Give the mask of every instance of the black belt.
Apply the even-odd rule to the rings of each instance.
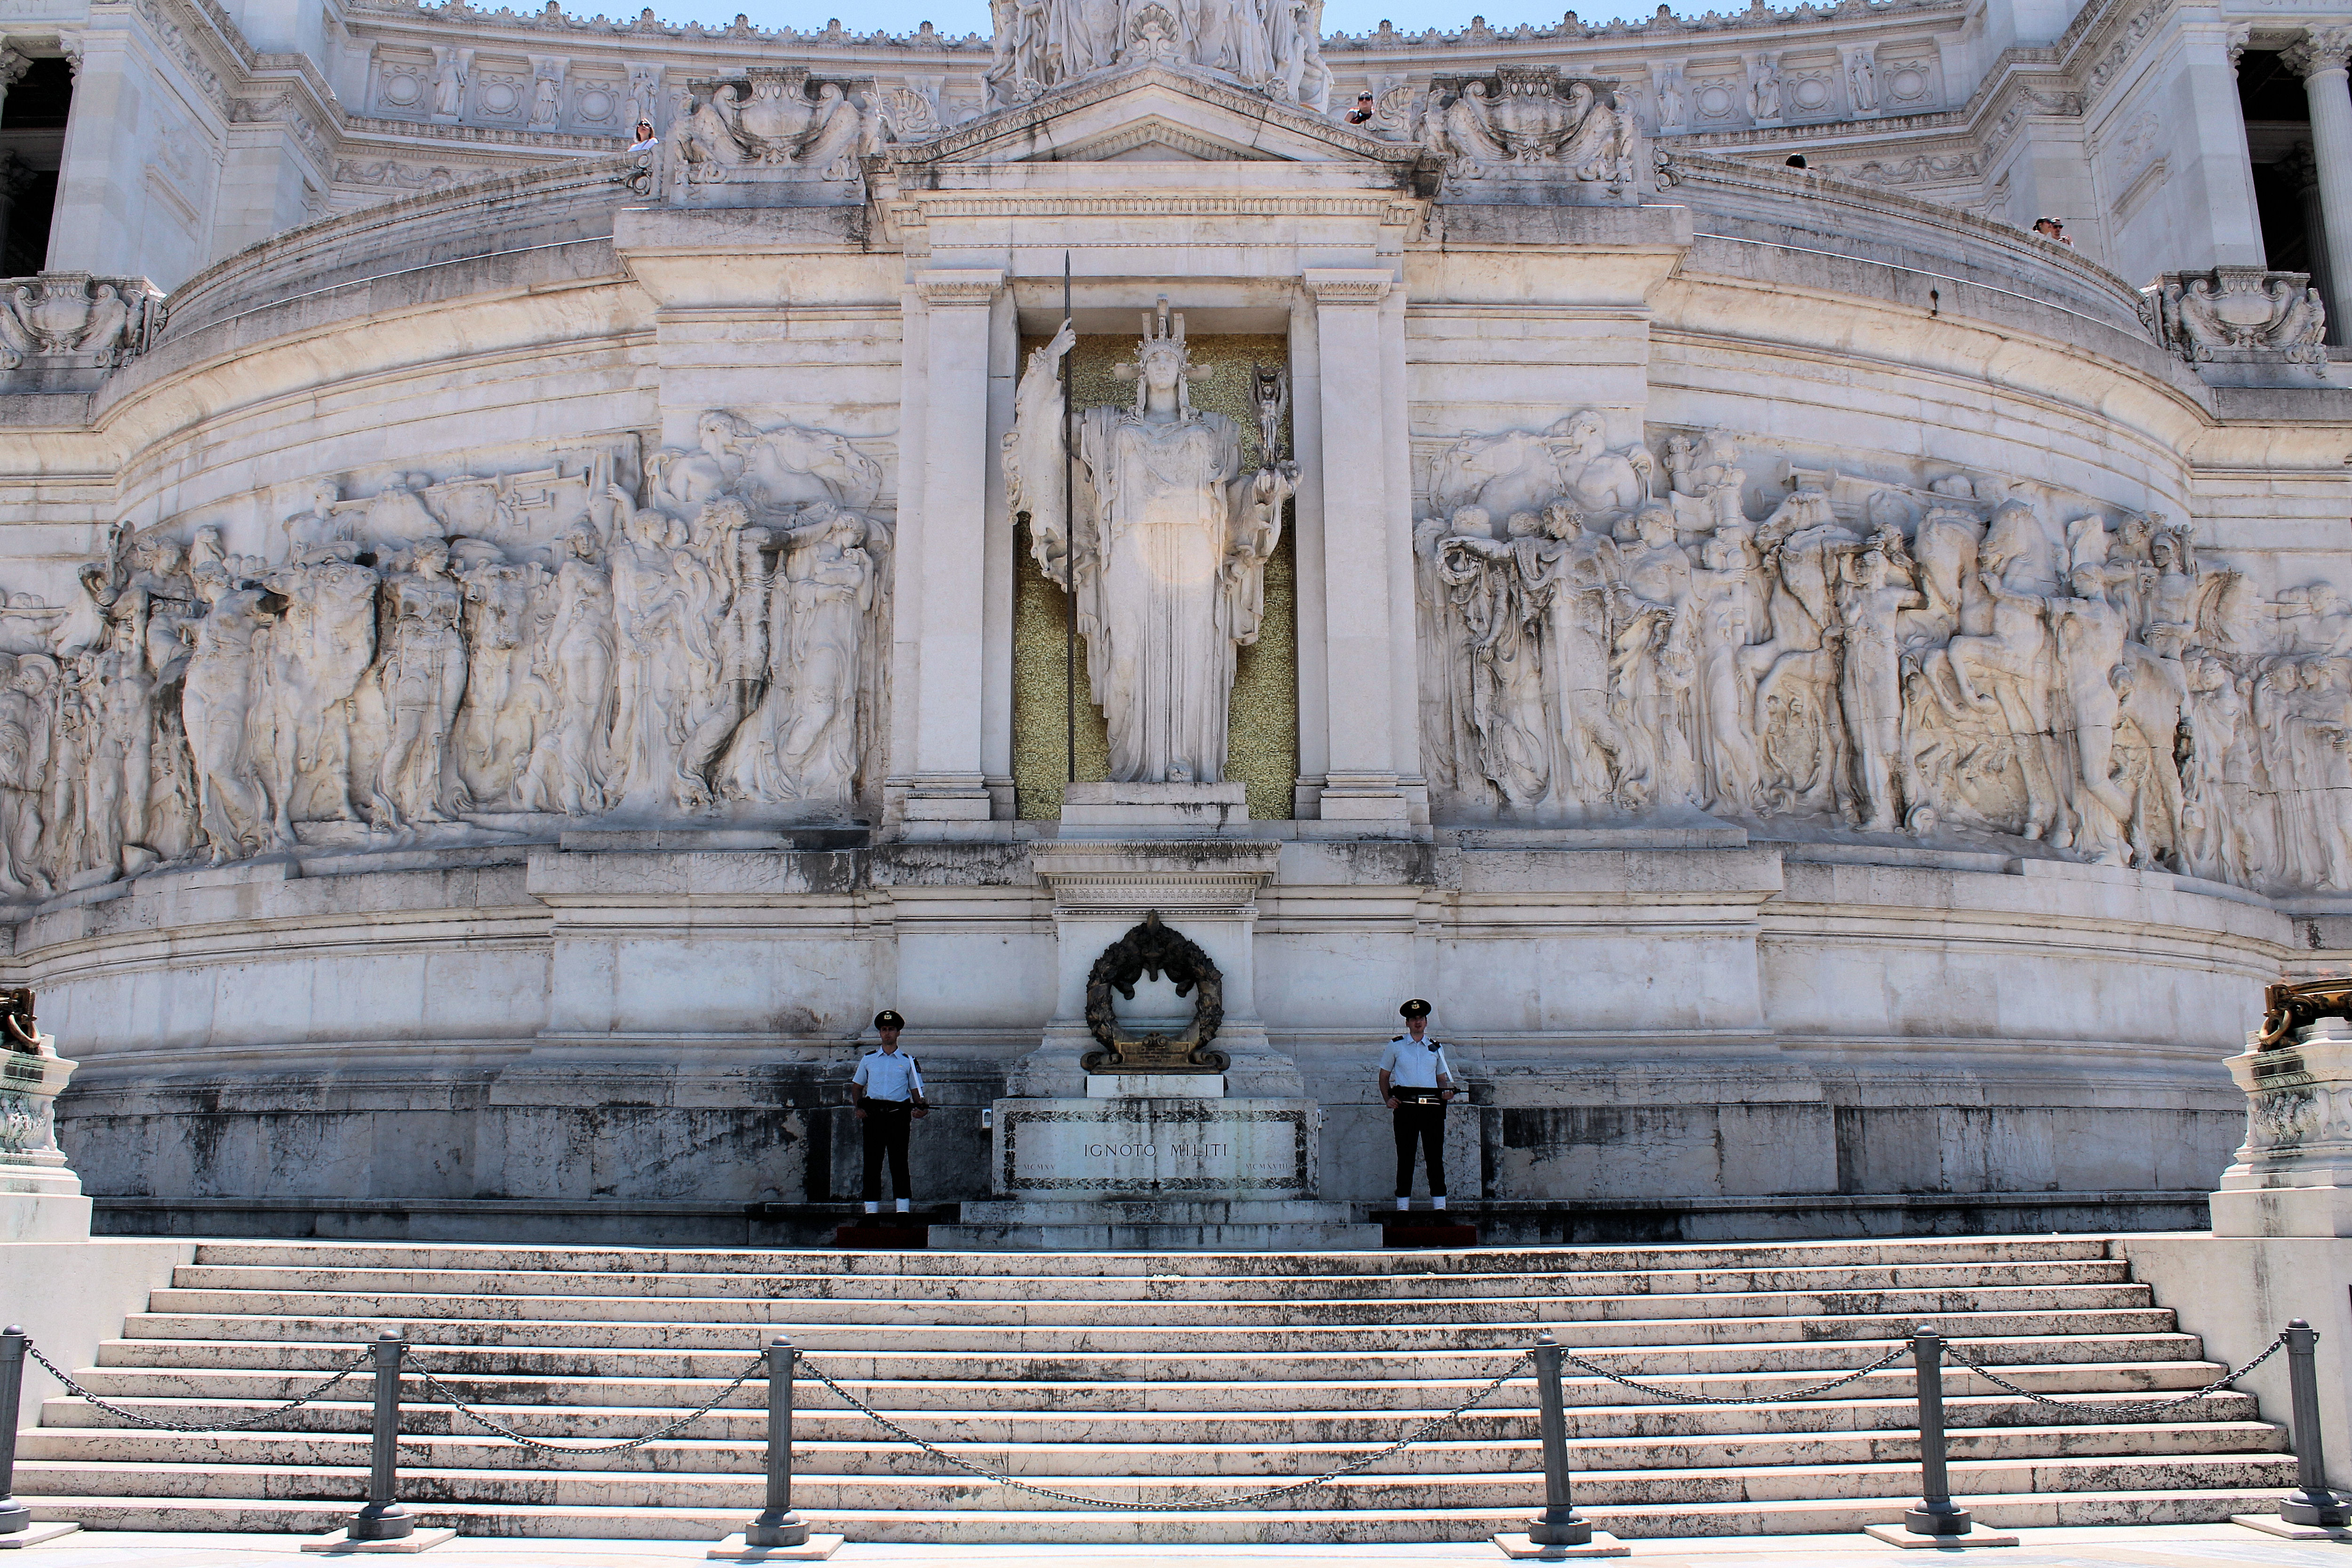
[[[876,1099],[869,1096],[865,1102],[866,1108],[869,1110],[878,1109],[885,1110],[911,1110],[913,1102],[907,1100]]]
[[[1435,1089],[1392,1088],[1391,1092],[1401,1102],[1444,1105],[1443,1091]]]

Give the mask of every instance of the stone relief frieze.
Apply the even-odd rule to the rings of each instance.
[[[992,58],[985,76],[986,107],[992,110],[1024,103],[1099,71],[1151,59],[1216,73],[1282,101],[1298,103],[1318,113],[1328,112],[1332,74],[1322,60],[1322,0],[1174,0],[1116,5],[1097,0],[992,0]]]
[[[1446,809],[1560,822],[1701,810],[1739,821],[1795,818],[1824,830],[2035,840],[2069,858],[2179,872],[2263,889],[2352,890],[2352,605],[2327,583],[2294,586],[2267,600],[2243,574],[2202,557],[2188,525],[1994,478],[1948,471],[1916,486],[1755,457],[1726,432],[1671,432],[1652,446],[1608,447],[1600,416],[1587,410],[1541,430],[1474,434],[1423,448],[1424,497],[1415,529],[1424,751],[1434,798]]]
[[[310,846],[455,842],[543,829],[548,816],[614,822],[845,820],[871,795],[886,683],[891,538],[882,464],[846,437],[794,426],[770,429],[718,410],[701,416],[695,446],[639,458],[635,440],[618,440],[534,470],[493,475],[394,473],[354,495],[326,480],[254,555],[230,552],[218,526],[118,527],[80,574],[80,600],[66,608],[12,602],[0,624],[0,895],[27,900],[198,858],[216,862]]]

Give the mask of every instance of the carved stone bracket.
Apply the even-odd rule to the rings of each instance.
[[[2222,266],[2207,271],[2164,273],[2145,295],[2144,312],[2159,342],[2192,364],[2221,362],[2233,356],[2254,355],[2271,362],[2307,365],[2319,376],[2326,375],[2326,309],[2307,273],[2270,271],[2261,268]]]
[[[1163,922],[1155,910],[1097,958],[1087,982],[1086,1016],[1088,1029],[1102,1048],[1086,1054],[1080,1065],[1087,1072],[1221,1073],[1231,1064],[1226,1054],[1211,1049],[1223,1021],[1223,981],[1222,973],[1202,949]],[[1132,1002],[1138,982],[1146,977],[1159,979],[1163,973],[1174,984],[1177,996],[1194,995],[1192,1022],[1174,1038],[1155,1031],[1137,1039],[1119,1039],[1112,992]]]
[[[29,278],[0,279],[0,385],[10,391],[87,391],[103,379],[105,374],[144,350],[163,326],[163,292],[144,278],[103,277],[76,272],[48,272]]]

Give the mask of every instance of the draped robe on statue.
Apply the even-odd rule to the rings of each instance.
[[[1085,410],[1079,426],[1079,459],[1097,499],[1097,570],[1081,574],[1081,592],[1091,598],[1096,632],[1088,639],[1093,694],[1108,723],[1111,778],[1118,781],[1219,782],[1227,754],[1227,708],[1239,627],[1254,641],[1256,616],[1223,570],[1231,546],[1231,507],[1226,488],[1240,468],[1240,437],[1232,421],[1213,413],[1155,424],[1120,408]]]
[[[1242,442],[1237,425],[1222,415],[1190,409],[1156,418],[1122,407],[1093,407],[1078,416],[1074,521],[1062,517],[1063,399],[1053,368],[1039,355],[1023,377],[1008,464],[1017,509],[1030,513],[1035,552],[1051,577],[1062,581],[1065,541],[1076,534],[1078,620],[1088,655],[1090,696],[1107,717],[1110,778],[1116,782],[1221,782],[1228,753],[1228,706],[1237,647],[1256,641],[1262,615],[1265,559],[1274,550],[1288,475],[1267,477],[1268,490],[1259,494],[1257,475],[1241,475]]]

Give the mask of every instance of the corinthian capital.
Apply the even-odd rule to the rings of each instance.
[[[2306,79],[2318,72],[2347,69],[2348,62],[2352,62],[2352,26],[2312,29],[2303,41],[2282,52],[2282,62],[2296,76]]]
[[[0,93],[4,93],[27,72],[32,62],[27,57],[4,45],[0,45]]]

